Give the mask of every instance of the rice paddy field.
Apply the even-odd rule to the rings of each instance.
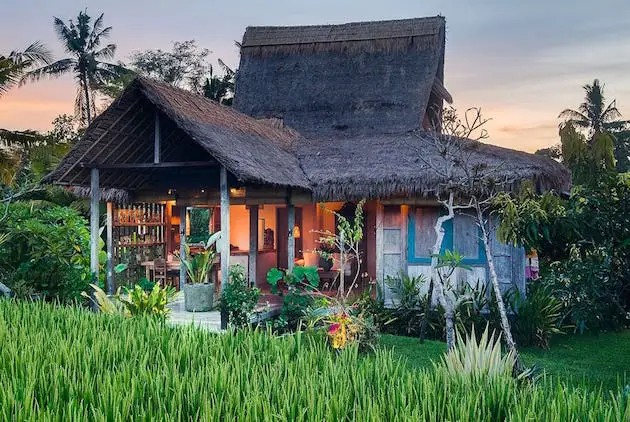
[[[580,389],[549,379],[534,383],[519,383],[510,378],[470,379],[449,376],[443,371],[430,365],[418,368],[396,355],[392,348],[383,348],[371,356],[360,356],[355,348],[335,353],[319,338],[302,334],[278,337],[260,331],[214,334],[198,329],[165,327],[150,319],[125,319],[120,317],[94,314],[81,309],[43,304],[0,301],[0,420],[111,421],[145,420],[332,421],[350,420],[369,421],[407,420],[540,420],[559,421],[586,420],[621,421],[630,419],[630,404],[623,392]]]

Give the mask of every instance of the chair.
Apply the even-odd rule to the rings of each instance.
[[[158,283],[165,288],[167,280],[167,267],[166,260],[162,259],[155,259],[153,265],[153,282]]]

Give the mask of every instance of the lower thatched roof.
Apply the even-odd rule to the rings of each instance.
[[[416,196],[429,197],[437,194],[446,187],[446,180],[427,163],[439,167],[441,159],[434,146],[433,135],[425,132],[411,132],[397,135],[389,134],[370,136],[311,139],[302,144],[298,153],[301,165],[311,182],[310,186],[315,200],[346,200],[364,198],[385,198],[397,196]],[[468,168],[480,163],[492,171],[492,178],[503,185],[506,190],[516,189],[524,180],[530,180],[541,190],[565,190],[570,183],[570,174],[562,165],[548,158],[527,153],[464,139],[460,139],[467,151]]]

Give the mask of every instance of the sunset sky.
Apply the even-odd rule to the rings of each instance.
[[[447,21],[445,83],[460,110],[474,105],[481,107],[485,116],[494,119],[489,123],[490,143],[530,151],[557,143],[557,114],[566,107],[576,108],[583,98],[582,85],[598,78],[605,83],[608,99],[616,98],[618,107],[626,118],[630,118],[630,2],[626,0],[592,1],[504,1],[375,0],[349,1],[340,0],[308,1],[285,0],[220,2],[204,0],[159,1],[137,0],[80,1],[70,0],[3,0],[0,30],[0,53],[7,54],[14,49],[22,49],[35,40],[41,40],[60,58],[64,52],[54,33],[52,25],[53,15],[67,20],[86,8],[93,17],[105,12],[105,24],[113,26],[110,41],[118,45],[116,60],[127,60],[131,52],[151,48],[169,49],[172,41],[196,39],[199,45],[211,50],[213,64],[220,57],[230,66],[238,65],[238,52],[233,40],[240,40],[247,25],[290,25],[319,24],[443,15]],[[14,89],[0,98],[0,128],[48,130],[55,115],[72,112],[75,89],[72,76],[60,79],[38,82]]]

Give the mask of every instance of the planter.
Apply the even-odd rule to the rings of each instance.
[[[214,292],[215,287],[214,283],[206,283],[190,284],[186,283],[184,286],[184,294],[185,310],[189,312],[206,312],[211,310],[213,306]]]

